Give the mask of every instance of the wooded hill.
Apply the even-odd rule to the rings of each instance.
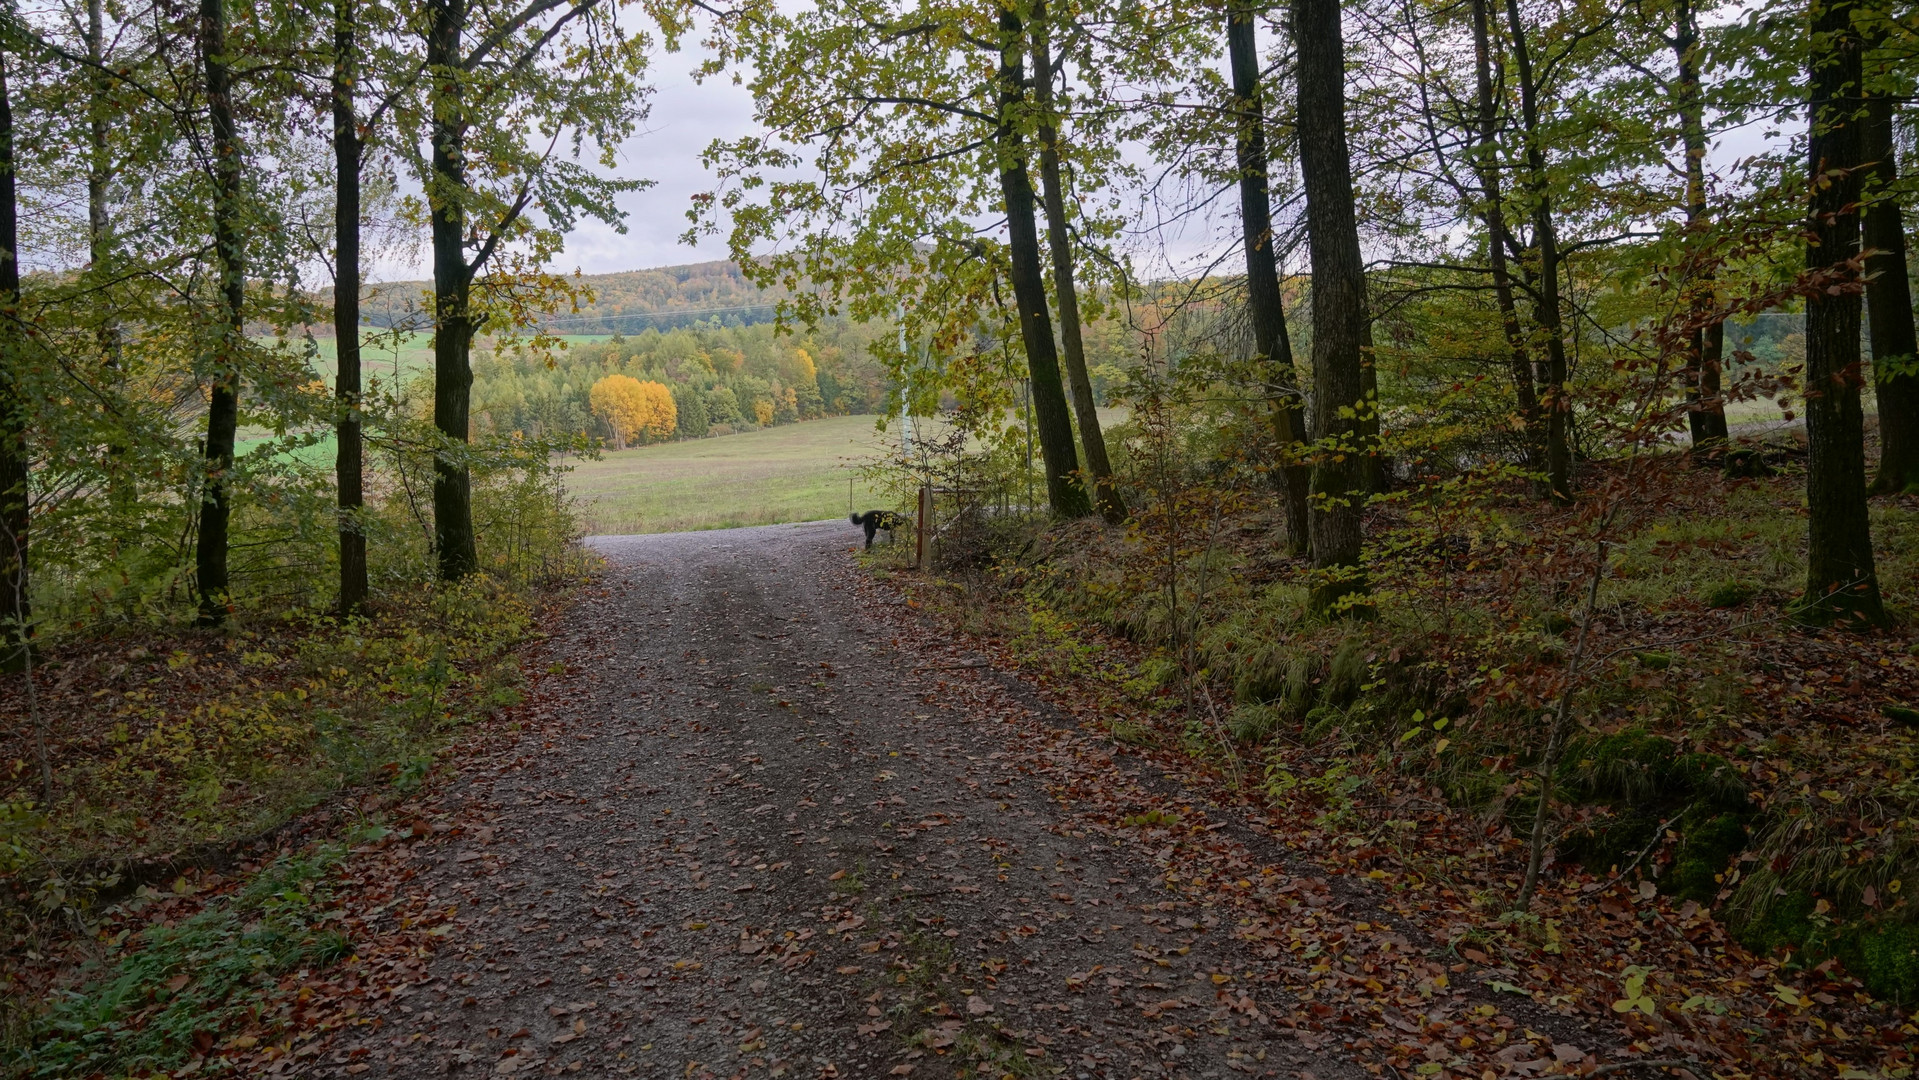
[[[539,325],[555,333],[573,335],[632,335],[647,329],[668,330],[704,322],[730,326],[752,325],[772,320],[784,290],[776,287],[762,288],[749,281],[732,261],[716,261],[604,274],[582,275],[572,280],[582,290],[579,311],[561,310],[541,317]],[[396,281],[369,286],[361,310],[369,325],[412,327],[428,325],[422,310],[433,291],[430,281]]]

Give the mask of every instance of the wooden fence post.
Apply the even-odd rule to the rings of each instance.
[[[916,526],[916,540],[913,567],[923,569],[930,565],[930,547],[933,522],[933,492],[930,484],[922,484],[919,491]]]

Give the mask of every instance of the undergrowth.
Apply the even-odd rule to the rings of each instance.
[[[256,874],[242,889],[177,923],[161,923],[107,944],[102,955],[79,970],[73,986],[54,989],[44,1011],[30,1018],[9,1063],[12,1076],[40,1078],[99,1075],[134,1076],[164,1073],[210,1052],[224,1031],[260,1020],[263,1000],[282,974],[305,968],[322,968],[348,954],[350,942],[328,924],[331,897],[326,885],[328,871],[345,856],[345,847],[328,844],[300,856],[282,856]]]
[[[373,615],[340,622],[314,613],[217,637],[107,639],[54,656],[45,668],[42,706],[66,716],[51,801],[44,802],[29,758],[15,757],[4,801],[12,810],[0,826],[0,870],[42,908],[76,902],[87,888],[114,888],[117,874],[139,861],[245,840],[312,808],[341,788],[374,781],[417,786],[449,735],[472,718],[519,701],[521,678],[512,652],[534,636],[535,597],[485,579],[398,596]]]
[[[1457,882],[1491,913],[1513,901],[1480,869],[1402,839],[1408,804],[1437,799],[1509,839],[1526,835],[1538,801],[1539,750],[1580,629],[1591,547],[1568,514],[1509,496],[1510,478],[1466,475],[1405,491],[1368,511],[1376,617],[1366,620],[1308,618],[1303,565],[1280,556],[1276,513],[1240,486],[1218,500],[1240,508],[1209,523],[1188,515],[1194,534],[1172,547],[1136,523],[1126,532],[1082,523],[1034,531],[992,570],[959,583],[920,582],[913,592],[1039,672],[1098,700],[1117,741],[1179,751],[1211,762],[1248,792],[1399,852],[1422,873]],[[1683,467],[1662,477],[1607,543],[1584,664],[1569,687],[1576,732],[1555,766],[1549,873],[1633,881],[1716,912],[1748,947],[1809,967],[1837,959],[1880,998],[1919,1003],[1919,906],[1909,900],[1919,873],[1919,728],[1919,666],[1909,624],[1876,633],[1802,627],[1789,618],[1804,561],[1796,478],[1735,482]],[[1919,506],[1895,499],[1873,507],[1882,586],[1893,605],[1910,604],[1919,579]]]
[[[92,620],[46,625],[31,673],[0,682],[0,709],[28,720],[0,734],[0,1054],[17,1076],[145,1076],[241,1050],[287,1021],[287,1010],[264,1011],[279,974],[323,971],[353,949],[329,909],[324,882],[357,872],[338,839],[425,785],[448,746],[471,726],[521,702],[528,681],[519,661],[550,604],[591,569],[572,506],[538,447],[528,467],[476,467],[476,519],[482,526],[481,572],[457,584],[434,581],[426,536],[404,489],[375,509],[385,539],[372,604],[348,619],[330,612],[332,567],[279,563],[271,587],[241,583],[233,616],[217,631],[189,627],[157,580],[133,581],[116,594],[74,575],[49,584],[70,592],[49,610],[92,613]],[[220,881],[217,894],[194,883]]]

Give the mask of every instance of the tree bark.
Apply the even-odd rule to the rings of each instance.
[[[1919,335],[1915,331],[1902,209],[1894,187],[1897,176],[1891,99],[1876,94],[1867,99],[1864,157],[1872,164],[1867,179],[1877,197],[1868,202],[1863,217],[1864,244],[1871,252],[1865,264],[1868,275],[1866,293],[1878,414],[1880,456],[1872,494],[1919,491],[1919,361]]]
[[[0,52],[0,351],[0,441],[0,551],[0,671],[20,671],[28,667],[32,625],[29,565],[30,486],[27,424],[30,412],[22,379],[24,367],[19,313],[18,214],[13,122],[7,55]]]
[[[1363,345],[1367,321],[1364,269],[1357,233],[1350,156],[1344,122],[1344,53],[1339,0],[1294,0],[1293,16],[1297,55],[1299,153],[1305,193],[1312,279],[1314,405],[1316,446],[1309,523],[1314,564],[1323,574],[1308,599],[1311,611],[1324,611],[1369,588],[1360,567],[1366,453],[1358,412],[1364,405]]]
[[[1038,128],[1043,203],[1053,270],[1055,301],[1059,317],[1063,359],[1086,466],[1094,481],[1096,502],[1100,513],[1111,525],[1123,522],[1128,512],[1113,478],[1086,363],[1068,225],[1064,204],[1053,83],[1055,71],[1050,52],[1050,30],[1044,0],[1038,0],[1034,7],[1032,29],[1033,86],[1042,119]]]
[[[1011,272],[1032,389],[1033,407],[1051,509],[1065,518],[1086,516],[1092,509],[1083,485],[1079,482],[1077,454],[1048,311],[1035,214],[1036,199],[1028,171],[1018,114],[1024,98],[1024,28],[1018,14],[1009,7],[1000,7],[1001,54],[997,142],[1001,186],[1007,215]]]
[[[1497,156],[1497,115],[1492,76],[1492,50],[1487,0],[1471,0],[1475,47],[1477,128],[1474,163],[1484,202],[1480,215],[1487,229],[1489,262],[1503,333],[1510,355],[1509,365],[1522,427],[1522,464],[1531,469],[1544,465],[1545,428],[1533,376],[1533,363],[1519,319],[1512,271],[1508,261],[1508,248],[1514,245],[1506,217]]]
[[[111,224],[108,207],[108,186],[112,172],[108,143],[108,76],[103,72],[106,56],[103,0],[87,0],[87,24],[85,42],[88,58],[94,66],[87,72],[91,99],[89,103],[87,184],[89,259],[92,273],[105,274],[111,253]],[[109,441],[108,484],[110,505],[118,512],[127,512],[138,504],[136,477],[123,463],[128,449],[123,435],[114,432]],[[95,333],[102,369],[117,378],[122,368],[120,333],[115,321],[103,318]]]
[[[428,67],[434,80],[431,166],[433,178],[431,234],[434,257],[435,313],[435,382],[434,423],[442,439],[442,448],[435,456],[434,504],[436,549],[441,579],[461,580],[479,567],[472,519],[470,471],[462,450],[469,440],[471,372],[469,351],[476,329],[469,306],[474,271],[465,254],[466,233],[464,135],[465,128],[461,42],[467,10],[466,0],[431,0],[426,53]]]
[[[1719,320],[1706,321],[1713,303],[1715,276],[1696,267],[1697,278],[1687,283],[1694,328],[1690,331],[1686,361],[1690,435],[1695,449],[1722,444],[1730,437],[1721,392],[1724,327]],[[1677,96],[1681,120],[1687,194],[1687,231],[1695,243],[1702,243],[1710,222],[1703,161],[1707,152],[1699,59],[1697,14],[1690,0],[1676,0],[1675,33],[1672,43],[1678,69]]]
[[[1559,293],[1560,261],[1547,172],[1547,164],[1537,112],[1537,89],[1518,0],[1505,0],[1520,94],[1527,162],[1529,196],[1532,202],[1533,245],[1538,263],[1537,294],[1533,317],[1544,339],[1546,357],[1542,406],[1545,419],[1547,494],[1555,503],[1571,502],[1571,431],[1572,405],[1567,387],[1569,367],[1565,348]]]
[[[1270,473],[1281,498],[1288,552],[1298,557],[1311,551],[1308,504],[1312,470],[1305,462],[1304,420],[1298,373],[1285,320],[1271,212],[1269,170],[1254,11],[1238,3],[1229,7],[1226,31],[1236,110],[1236,150],[1250,319],[1257,362],[1263,370],[1278,458]]]
[[[1862,42],[1852,26],[1853,0],[1813,0],[1811,11],[1809,158],[1811,190],[1807,269],[1830,280],[1807,292],[1805,385],[1807,438],[1808,578],[1802,613],[1816,620],[1848,615],[1881,625],[1886,619],[1876,579],[1866,492],[1861,391],[1861,298],[1856,275],[1845,265],[1859,253],[1860,231],[1859,203],[1864,126],[1854,114],[1863,79]]]
[[[331,104],[336,165],[334,326],[336,337],[336,481],[339,516],[339,612],[351,616],[364,605],[368,594],[366,547],[363,520],[362,374],[359,335],[359,294],[361,282],[361,188],[362,146],[354,105],[354,87],[358,77],[354,0],[336,0]]]
[[[227,16],[224,0],[201,0],[199,13],[206,93],[212,137],[214,194],[213,226],[220,290],[222,320],[215,333],[204,457],[205,472],[196,558],[200,624],[217,626],[225,621],[230,607],[228,565],[231,473],[234,465],[240,371],[246,343],[244,328],[245,259],[242,214],[241,162],[227,50]]]

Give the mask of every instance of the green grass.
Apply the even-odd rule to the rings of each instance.
[[[579,461],[567,479],[568,489],[581,500],[588,533],[604,535],[705,530],[832,518],[846,514],[850,481],[856,510],[878,506],[875,489],[856,474],[858,466],[877,457],[885,445],[871,415],[829,418],[716,437],[608,452],[599,460]]]
[[[404,383],[432,371],[434,362],[431,334],[418,332],[403,335],[397,339],[368,327],[363,333],[362,367],[364,384],[369,391],[391,391],[396,382]],[[328,337],[314,340],[317,353],[312,366],[313,375],[325,382],[329,389],[335,384],[337,357],[336,339]],[[292,451],[292,456],[306,462],[322,464],[331,462],[335,454],[333,439],[330,434],[318,443]],[[236,449],[242,453],[268,440],[271,436],[264,428],[242,427]],[[610,340],[604,335],[556,335],[571,347]],[[262,343],[271,343],[272,338],[262,338]]]
[[[403,335],[396,341],[393,336],[369,328],[363,331],[362,365],[365,378],[390,384],[397,370],[403,381],[417,374],[431,371],[433,366],[432,335],[420,332]],[[316,373],[331,385],[334,376],[337,353],[335,338],[316,339],[317,355],[315,363]],[[555,335],[571,347],[610,340],[607,335]],[[476,342],[476,347],[485,347],[484,342]]]
[[[327,872],[343,857],[344,847],[328,845],[309,855],[277,860],[237,893],[180,922],[161,922],[127,939],[111,941],[95,961],[83,969],[84,982],[76,988],[57,990],[41,1014],[30,1017],[31,1039],[25,1047],[11,1048],[11,1074],[19,1078],[148,1075],[177,1067],[258,1020],[259,1006],[283,973],[305,966],[323,967],[347,954],[351,944],[336,930],[323,927]]]

